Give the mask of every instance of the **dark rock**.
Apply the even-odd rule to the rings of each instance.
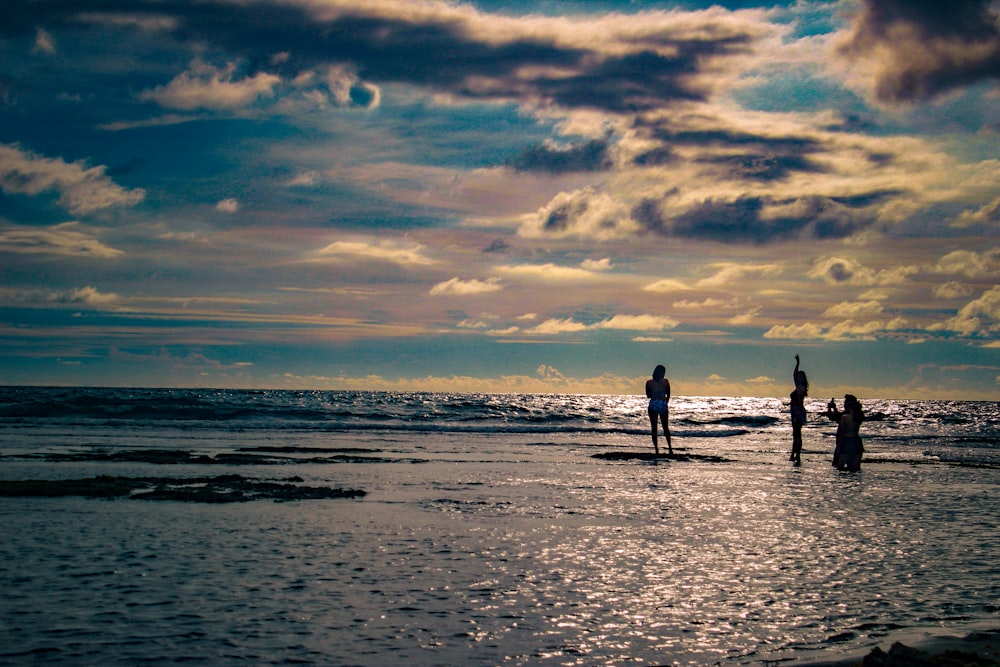
[[[364,497],[367,493],[362,490],[325,487],[301,486],[302,479],[297,477],[276,481],[263,481],[238,475],[222,475],[213,477],[175,478],[134,478],[103,476],[86,479],[64,480],[34,480],[0,481],[0,497],[52,497],[79,496],[91,498],[128,498],[144,500],[167,500],[209,503],[241,502],[266,499],[281,501]]]
[[[649,461],[693,461],[716,462],[726,462],[730,460],[724,457],[712,455],[689,454],[683,453],[666,454],[662,453],[658,456],[653,452],[615,451],[593,454],[591,458],[614,461],[636,460]]]

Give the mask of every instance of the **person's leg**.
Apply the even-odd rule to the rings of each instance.
[[[668,423],[668,412],[664,412],[659,415],[661,421],[667,444],[669,454],[673,455],[672,449],[671,436]]]
[[[657,414],[652,411],[648,411],[651,427],[651,434],[655,455],[659,457],[658,442],[658,435]]]

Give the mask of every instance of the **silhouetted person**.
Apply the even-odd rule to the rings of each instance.
[[[662,424],[668,447],[668,453],[672,455],[671,437],[668,424],[669,402],[671,392],[670,383],[665,377],[666,368],[662,365],[657,365],[652,374],[652,378],[646,382],[646,394],[649,399],[648,413],[650,421],[652,442],[654,447],[655,455],[659,457],[658,438],[658,421]]]
[[[859,434],[859,429],[864,419],[864,415],[861,404],[855,396],[848,394],[844,396],[844,412],[838,411],[834,398],[827,406],[827,417],[838,424],[836,435],[836,446],[831,465],[840,470],[856,471],[860,469],[862,456],[864,451],[863,444]]]
[[[793,374],[793,380],[795,387],[790,395],[790,407],[793,435],[792,451],[789,460],[797,463],[801,462],[802,436],[802,429],[805,424],[807,416],[804,400],[808,393],[808,382],[805,372],[799,369],[800,359],[797,353],[795,357],[796,362]]]

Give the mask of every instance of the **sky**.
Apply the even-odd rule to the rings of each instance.
[[[788,396],[796,353],[817,400],[852,392],[860,397],[999,400],[1000,381],[1000,2],[985,0],[676,1],[481,0],[11,0],[0,5],[0,384],[641,394],[654,365],[664,363],[675,395]]]

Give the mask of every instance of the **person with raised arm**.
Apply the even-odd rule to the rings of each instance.
[[[800,370],[800,359],[797,353],[795,357],[796,364],[793,373],[794,388],[790,395],[790,408],[793,433],[792,451],[789,460],[796,463],[801,463],[802,437],[802,429],[805,424],[807,416],[804,400],[808,393],[808,382],[805,371]]]

